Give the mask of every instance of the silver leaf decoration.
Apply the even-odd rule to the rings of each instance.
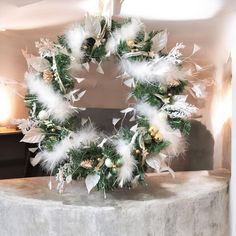
[[[130,128],[131,131],[136,132],[138,127],[138,124],[135,125]]]
[[[113,126],[117,126],[115,125],[122,119],[120,118],[113,118],[112,121]]]
[[[96,70],[98,73],[103,74],[104,74],[104,72],[100,64],[99,64]]]
[[[44,134],[42,130],[43,129],[37,128],[31,128],[25,135],[23,138],[20,142],[31,143],[39,143],[43,140],[45,135]]]
[[[200,50],[200,47],[196,44],[194,44],[194,46],[193,50],[192,55],[196,53],[196,52]]]
[[[88,175],[85,180],[85,182],[88,193],[90,193],[91,190],[96,186],[100,179],[100,175],[94,174],[96,175]]]
[[[134,86],[134,79],[132,78],[130,79],[129,79],[125,81],[124,82],[125,85],[130,88]]]
[[[86,79],[84,78],[80,78],[76,77],[75,80],[78,82],[76,83],[80,83],[84,81]]]
[[[162,31],[157,34],[153,37],[151,41],[152,41],[152,48],[151,50],[155,52],[159,52],[160,51],[164,48],[166,47],[168,35],[167,32],[167,30],[163,30],[165,31]]]
[[[83,126],[87,123],[89,119],[82,118],[81,121],[81,125]]]
[[[157,171],[157,173],[159,173],[161,169],[161,167],[165,167],[167,166],[165,162],[165,159],[168,157],[164,154],[162,153],[158,153],[160,154],[154,156],[150,156],[150,157],[146,159],[146,162],[149,166]]]
[[[35,153],[38,149],[38,147],[36,148],[28,148],[28,149],[31,153]]]
[[[89,72],[90,67],[88,62],[82,64],[87,71]]]
[[[30,162],[32,166],[36,166],[41,160],[42,158],[42,154],[40,151],[39,154],[38,152],[34,158],[30,158]]]
[[[43,58],[39,57],[31,56],[32,57],[27,59],[27,63],[35,70],[38,72],[43,72],[43,71],[48,69],[50,66],[50,65],[49,61]]]
[[[135,110],[133,109],[135,108],[129,107],[125,109],[120,111],[121,113],[125,113],[126,114]]]

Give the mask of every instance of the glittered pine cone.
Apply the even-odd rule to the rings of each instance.
[[[53,78],[53,74],[52,71],[48,70],[44,70],[43,74],[43,78],[46,82],[50,82]]]

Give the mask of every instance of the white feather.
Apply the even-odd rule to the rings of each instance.
[[[136,19],[132,19],[131,22],[128,23],[123,25],[120,29],[115,30],[112,34],[112,35],[108,40],[106,44],[106,50],[109,52],[114,53],[117,51],[117,47],[121,41],[132,40],[136,38],[137,34],[141,29],[143,27],[142,23],[138,20]]]
[[[39,102],[43,104],[47,109],[50,115],[55,119],[61,122],[65,121],[67,119],[72,115],[73,111],[73,110],[69,102],[63,99],[63,97],[58,93],[44,81],[34,74],[32,74],[28,73],[27,75],[26,73],[26,81],[28,88],[30,92],[31,93],[36,95]]]
[[[184,139],[181,134],[181,132],[177,129],[172,129],[168,123],[167,116],[166,112],[156,110],[155,108],[146,103],[142,102],[140,102],[136,107],[138,113],[145,116],[149,121],[150,126],[152,126],[156,127],[162,136],[165,141],[169,141],[170,145],[163,151],[161,152],[165,153],[170,156],[177,156],[185,151],[185,143]]]
[[[88,126],[83,128],[79,131],[73,135],[72,136],[72,140],[73,140],[72,144],[73,148],[78,148],[82,146],[83,145],[87,146],[91,143],[93,142],[97,142],[99,138],[99,136],[97,132],[93,126]]]
[[[69,137],[67,137],[55,145],[53,151],[49,152],[50,151],[42,151],[42,159],[43,161],[42,166],[48,171],[52,171],[56,166],[58,164],[64,160],[68,158],[67,153],[70,149],[71,149],[72,145],[71,141]]]
[[[134,158],[131,153],[132,153],[133,146],[132,142],[130,145],[126,140],[120,139],[115,142],[117,153],[121,156],[122,160],[122,166],[119,171],[118,178],[120,187],[124,187],[122,186],[127,182],[131,181],[133,177],[133,172],[135,168],[136,164],[136,162]]]
[[[136,62],[132,62],[124,58],[121,62],[122,71],[127,73],[138,81],[144,83],[161,82],[159,83],[168,84],[170,81],[175,80],[181,80],[185,79],[187,75],[188,75],[186,71],[182,70],[178,67],[169,61],[169,60],[163,57],[161,58],[157,58],[151,61]]]
[[[83,57],[83,52],[81,49],[82,45],[84,41],[89,35],[82,26],[78,24],[73,26],[66,32],[66,36],[67,42],[72,52],[72,55],[77,59],[82,59]]]
[[[68,158],[68,157],[67,153],[72,149],[80,148],[80,147],[85,145],[86,146],[93,142],[97,141],[99,136],[98,135],[95,129],[91,126],[82,129],[76,133],[71,134],[55,145],[53,151],[49,152],[50,151],[43,151],[42,154],[43,163],[42,164],[48,171],[52,171],[55,167],[55,166]]]

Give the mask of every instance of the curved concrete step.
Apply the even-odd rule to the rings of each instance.
[[[53,178],[53,190],[48,190],[48,185],[49,177],[28,178],[22,179],[0,180],[0,235],[3,236],[55,236],[94,235],[117,236],[143,236],[147,235],[166,236],[189,236],[193,235],[210,236],[227,236],[229,225],[229,195],[228,190],[229,172],[225,170],[212,171],[177,172],[175,180],[165,173],[158,176],[154,174],[150,174],[147,179],[147,186],[140,186],[133,190],[117,190],[113,192],[107,193],[107,200],[101,192],[94,191],[88,195],[83,182],[74,182],[66,187],[65,192],[60,196],[55,189],[56,183]]]

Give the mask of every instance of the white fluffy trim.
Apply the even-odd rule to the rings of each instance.
[[[77,59],[82,59],[83,57],[83,52],[81,49],[82,45],[84,41],[88,36],[88,32],[86,32],[84,28],[80,25],[75,25],[69,29],[66,34],[66,36],[67,42],[72,52],[72,55]]]
[[[141,29],[143,27],[142,23],[138,20],[136,19],[132,19],[131,22],[128,23],[123,25],[120,29],[115,30],[112,34],[112,35],[109,39],[106,44],[106,49],[108,52],[115,53],[117,49],[117,47],[121,41],[132,40],[136,38],[137,34]]]
[[[93,142],[97,141],[99,137],[95,129],[89,126],[89,127],[84,128],[79,131],[76,133],[74,133],[69,136],[65,138],[57,144],[54,147],[53,151],[49,152],[50,151],[43,151],[42,154],[43,161],[42,165],[44,166],[46,170],[51,171],[56,167],[56,165],[60,163],[68,158],[68,154],[67,156],[68,151],[74,148],[74,149],[79,148],[84,145],[86,146]]]
[[[43,104],[47,109],[50,115],[55,119],[61,122],[62,122],[67,119],[72,115],[73,111],[73,110],[69,102],[63,99],[63,98],[59,93],[55,92],[51,86],[50,86],[44,81],[37,76],[29,73],[30,74],[26,74],[26,80],[27,86],[29,90],[31,93],[36,95],[39,102]]]
[[[163,151],[161,152],[165,153],[170,156],[177,156],[185,151],[185,141],[181,134],[181,132],[177,129],[172,129],[168,123],[167,116],[166,112],[156,110],[155,108],[146,103],[142,102],[136,106],[136,108],[138,113],[145,116],[149,120],[150,126],[152,126],[156,127],[163,137],[164,140],[170,142],[170,145]]]
[[[120,139],[115,143],[117,152],[121,157],[122,159],[122,166],[119,171],[118,178],[120,187],[124,187],[122,186],[127,182],[132,180],[133,176],[133,172],[135,168],[136,162],[134,158],[131,153],[133,148],[133,145],[128,143],[126,140]]]
[[[185,79],[188,74],[188,71],[181,70],[181,69],[172,63],[168,60],[164,58],[158,58],[160,59],[155,59],[151,61],[136,62],[132,62],[124,58],[121,62],[121,66],[123,71],[127,73],[132,77],[133,77],[138,81],[144,83],[159,82],[164,84],[168,84],[170,81],[174,80]]]

